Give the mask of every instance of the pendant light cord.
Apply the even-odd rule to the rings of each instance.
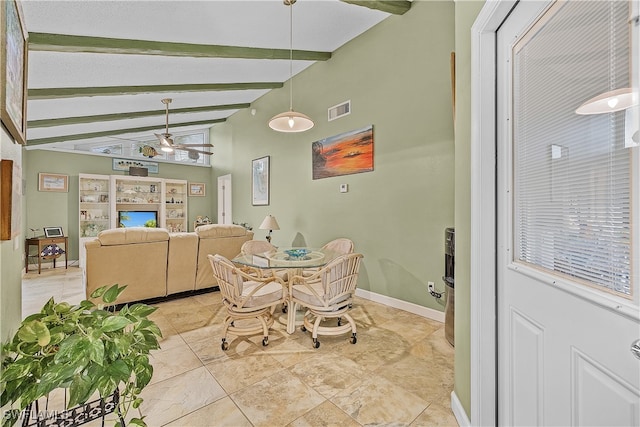
[[[292,67],[293,61],[293,2],[289,3],[290,11],[290,111],[293,111],[292,95],[293,91],[293,65]]]

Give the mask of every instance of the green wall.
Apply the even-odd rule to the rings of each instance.
[[[365,255],[358,286],[376,293],[442,311],[442,304],[427,293],[427,282],[432,281],[442,290],[444,229],[454,224],[454,149],[450,81],[450,53],[454,48],[454,3],[450,1],[414,2],[410,11],[402,16],[392,16],[335,52],[331,60],[315,64],[294,78],[294,109],[313,117],[315,128],[300,134],[284,134],[272,131],[266,124],[270,118],[288,108],[289,86],[271,92],[253,103],[257,115],[243,109],[223,125],[213,127],[211,138],[219,151],[223,143],[232,153],[233,221],[253,224],[257,238],[263,238],[267,232],[256,229],[267,214],[275,215],[282,230],[273,232],[273,243],[282,246],[301,244],[319,246],[332,239],[343,236],[353,239],[357,250]],[[311,159],[311,142],[373,124],[374,128],[374,172],[312,180]],[[271,189],[270,206],[251,206],[251,159],[271,156]],[[333,121],[327,122],[327,108],[351,99],[352,114]],[[349,193],[339,193],[339,184],[349,184]]]
[[[18,234],[12,240],[0,241],[0,340],[5,341],[11,338],[21,320],[21,303],[22,299],[21,286],[21,273],[23,265],[22,255],[24,250],[23,236],[24,222],[21,218]],[[14,161],[14,170],[18,170],[18,176],[13,178],[20,179],[22,167],[22,147],[14,143],[7,132],[0,125],[0,158]],[[17,204],[20,212],[24,212],[24,205],[22,195],[12,198],[12,203]]]
[[[31,236],[30,228],[38,228],[41,235],[43,226],[61,226],[69,238],[70,248],[69,258],[78,260],[78,223],[79,219],[78,204],[78,173],[114,175],[124,175],[124,172],[112,171],[112,161],[110,157],[39,150],[26,150],[24,157],[24,179],[26,179],[26,201],[27,209],[24,219],[29,236]],[[212,168],[160,163],[158,174],[149,174],[153,177],[183,179],[192,182],[203,182],[207,184],[206,197],[188,197],[188,216],[190,225],[197,215],[208,216],[214,220],[217,216],[215,205],[215,189],[212,185]],[[38,176],[41,172],[65,174],[69,176],[69,191],[65,193],[38,191]]]

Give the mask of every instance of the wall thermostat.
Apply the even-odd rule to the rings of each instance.
[[[348,192],[348,184],[340,184],[340,191],[341,193],[345,193]]]

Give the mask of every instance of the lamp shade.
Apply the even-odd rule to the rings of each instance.
[[[623,110],[639,104],[638,103],[638,93],[634,92],[632,88],[622,88],[603,93],[595,97],[588,100],[584,103],[576,110],[576,114],[582,115],[601,114],[610,113]]]
[[[314,122],[309,117],[304,114],[290,110],[290,111],[281,113],[273,117],[269,122],[269,127],[275,131],[284,132],[302,132],[310,129],[314,126]]]
[[[278,230],[280,229],[278,224],[276,218],[270,215],[267,215],[261,224],[260,223],[259,229],[268,230]]]

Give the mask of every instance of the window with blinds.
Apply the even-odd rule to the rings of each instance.
[[[513,49],[513,157],[514,261],[528,263],[579,282],[605,289],[616,294],[630,298],[632,294],[631,207],[632,177],[632,148],[625,148],[625,111],[591,115],[578,115],[575,110],[587,100],[610,90],[630,87],[631,49],[630,8],[626,1],[558,2]]]

